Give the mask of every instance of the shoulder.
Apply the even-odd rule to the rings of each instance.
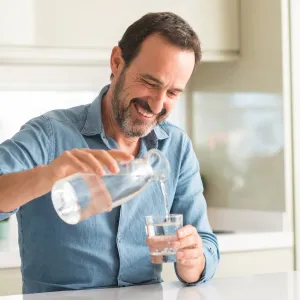
[[[81,106],[71,107],[73,108],[63,109],[53,110],[46,113],[42,115],[42,117],[50,119],[51,121],[64,122],[76,123],[79,121],[85,120],[87,115],[89,105],[79,105]]]
[[[165,121],[158,125],[161,131],[162,130],[167,134],[169,142],[173,144],[182,144],[183,146],[191,143],[191,139],[190,138],[185,131],[185,130],[168,121]]]
[[[87,117],[88,109],[89,105],[80,105],[82,106],[78,106],[66,109],[53,110],[46,113],[37,118],[43,120],[45,121],[43,122],[48,122],[52,128],[61,127],[67,128],[68,127],[77,127],[78,131],[82,129],[85,123]]]

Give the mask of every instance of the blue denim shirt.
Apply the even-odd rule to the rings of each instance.
[[[164,214],[164,205],[159,183],[152,183],[143,192],[120,207],[88,219],[76,225],[70,225],[63,222],[56,213],[53,206],[50,193],[44,195],[24,205],[17,210],[21,267],[23,282],[23,293],[31,293],[75,289],[80,289],[155,283],[161,282],[162,265],[152,265],[146,240],[145,225],[145,215]],[[63,152],[74,148],[109,149],[118,148],[117,143],[105,134],[101,119],[101,99],[108,89],[107,85],[91,104],[68,109],[51,111],[28,122],[10,139],[3,142],[0,146],[0,174],[19,172],[49,163]],[[183,131],[170,123],[164,121],[142,140],[139,156],[143,156],[150,148],[157,148],[163,152],[170,162],[171,174],[167,181],[167,191],[169,208],[172,213],[182,213],[184,217],[184,225],[191,224],[196,227],[203,241],[206,264],[205,270],[199,282],[204,282],[213,276],[219,260],[219,253],[217,240],[211,229],[207,216],[206,203],[203,194],[203,186],[200,178],[198,161],[193,151],[191,141]],[[0,219],[4,219],[11,214],[0,213]]]

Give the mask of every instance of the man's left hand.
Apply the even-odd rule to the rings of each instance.
[[[180,277],[187,282],[195,282],[199,280],[204,269],[205,265],[205,258],[202,244],[202,240],[197,231],[196,228],[191,225],[187,225],[177,230],[177,235],[171,236],[153,236],[147,238],[147,244],[149,245],[150,253],[159,249],[160,250],[171,247],[179,249],[176,254],[177,259],[176,266],[177,272]],[[163,255],[151,255],[151,259],[152,263],[163,263]]]
[[[186,269],[193,269],[198,270],[199,274],[199,280],[205,266],[205,258],[202,244],[202,240],[197,231],[196,228],[191,225],[186,225],[177,231],[178,240],[173,243],[174,248],[179,249],[176,255],[178,260],[177,265],[178,271],[184,271]]]

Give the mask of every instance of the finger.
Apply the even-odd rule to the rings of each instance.
[[[85,150],[91,153],[97,157],[100,156],[100,159],[102,156],[104,151],[107,155],[108,153],[114,160],[118,161],[122,161],[127,162],[132,160],[133,158],[134,160],[134,156],[123,151],[117,150],[118,149],[106,150],[101,150],[87,149]]]
[[[176,254],[177,259],[181,261],[182,260],[196,259],[201,257],[203,254],[203,252],[201,248],[196,248],[192,249],[186,249],[178,251]]]
[[[169,235],[167,236],[156,236],[148,237],[147,241],[146,241],[149,246],[153,248],[158,249],[170,248],[175,240],[177,240],[177,236],[175,235]]]
[[[108,151],[104,150],[90,150],[89,148],[88,152],[94,155],[96,159],[100,162],[103,167],[108,169],[109,172],[114,173],[118,173],[119,171],[119,167],[116,160],[110,155]]]
[[[181,228],[177,231],[177,234],[179,238],[183,238],[190,235],[194,234],[198,234],[198,233],[195,227],[191,225],[187,225]]]
[[[112,200],[113,200],[110,193],[106,187],[103,180],[101,179],[100,178],[101,182],[98,187],[99,187],[97,194],[95,195],[95,199],[99,201],[96,202],[100,202],[100,199],[102,199],[102,201],[106,206],[106,212],[110,212],[112,209]]]
[[[105,209],[107,211],[111,211],[112,203],[112,198],[102,178],[100,177],[91,176],[91,183],[93,187],[89,189],[92,191],[92,199],[95,204],[95,208],[96,207],[102,211]],[[104,204],[104,208],[103,210],[103,206]]]
[[[108,151],[109,153],[115,160],[120,161],[129,161],[135,158],[134,157],[134,156],[123,151],[117,150],[118,149],[113,149]]]
[[[69,165],[77,171],[86,172],[89,170],[87,166],[83,163],[75,156],[70,152],[72,151],[65,151],[64,154],[67,160]]]
[[[151,255],[150,253],[150,258],[152,263],[155,264],[162,264],[163,262],[163,256],[161,255]]]
[[[102,164],[96,158],[93,154],[88,152],[77,149],[73,149],[75,150],[72,150],[73,155],[75,156],[89,167],[91,171],[92,171],[102,176],[103,175],[105,174]]]
[[[101,212],[107,211],[111,211],[112,207],[112,200],[111,196],[106,187],[101,177],[95,176],[89,176],[85,178],[85,180],[91,193],[91,199],[86,209],[82,209],[82,214],[88,213],[90,215],[95,215]]]
[[[199,236],[198,234],[194,234],[186,237],[182,238],[177,241],[173,243],[173,247],[179,249],[187,248],[191,247],[193,248],[197,247],[201,244],[200,241],[201,241]]]
[[[184,266],[191,266],[200,265],[202,260],[202,258],[198,258],[194,259],[189,259],[181,260],[176,263],[178,263]]]

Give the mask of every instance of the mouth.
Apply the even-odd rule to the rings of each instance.
[[[154,116],[154,114],[150,113],[143,108],[139,105],[135,103],[134,104],[134,105],[138,114],[142,117],[148,119],[152,119]]]

